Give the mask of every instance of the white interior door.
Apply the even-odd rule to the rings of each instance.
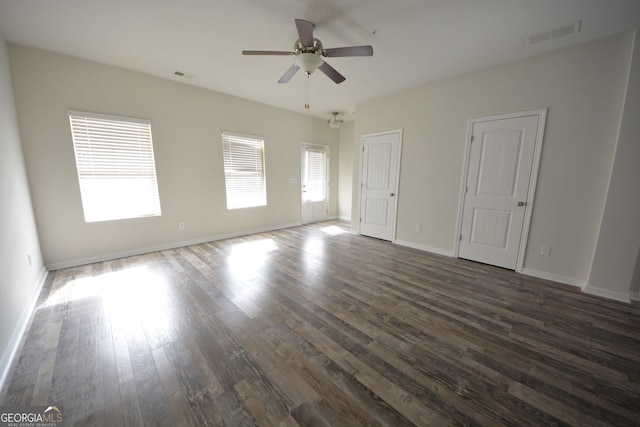
[[[523,227],[528,201],[534,199],[529,192],[538,138],[540,118],[539,114],[501,119],[473,122],[471,134],[472,134],[462,214],[460,242],[458,256],[464,258],[515,270],[523,238]]]
[[[402,135],[401,130],[367,135],[363,136],[360,214],[360,234],[386,240],[393,241],[395,237],[399,165]]]
[[[302,213],[302,222],[307,223],[323,221],[328,219],[329,177],[329,147],[320,145],[302,144],[302,205],[301,209]]]

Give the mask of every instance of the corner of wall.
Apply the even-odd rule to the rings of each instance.
[[[22,344],[25,333],[32,320],[40,293],[48,276],[48,270],[44,267],[42,267],[38,281],[34,289],[27,305],[23,308],[22,313],[9,342],[7,344],[4,351],[0,356],[0,393],[5,387],[5,383],[13,366],[13,361]]]
[[[28,326],[41,289],[47,277],[47,273],[42,256],[33,210],[23,151],[13,90],[8,49],[4,40],[0,36],[0,130],[0,199],[4,205],[0,212],[0,253],[0,270],[2,274],[0,281],[3,297],[0,301],[0,349],[0,386],[4,385],[12,365],[13,359],[20,346],[24,332]]]
[[[640,174],[637,164],[640,159],[640,150],[637,142],[640,132],[637,118],[640,111],[640,77],[637,71],[640,70],[640,43],[638,43],[638,29],[632,35],[626,84],[612,164],[596,242],[592,257],[588,279],[584,291],[616,300],[628,302],[640,293],[640,274],[638,268],[640,250],[637,243],[640,236],[640,223],[636,220],[640,209],[639,194],[637,184]]]

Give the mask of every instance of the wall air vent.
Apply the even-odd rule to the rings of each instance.
[[[194,77],[194,75],[180,71],[175,71],[173,74],[176,76],[183,78],[189,79],[193,79]]]
[[[581,21],[576,21],[575,23],[562,27],[558,28],[542,33],[530,36],[524,39],[527,46],[563,37],[573,34],[579,33],[581,29]]]

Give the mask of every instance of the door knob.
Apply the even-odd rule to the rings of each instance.
[[[390,193],[389,195],[392,197],[396,196],[395,195],[395,193]]]
[[[525,205],[525,202],[519,201],[517,204],[518,207],[521,207]]]

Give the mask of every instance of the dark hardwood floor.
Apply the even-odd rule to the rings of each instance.
[[[345,223],[327,222],[51,272],[47,280],[31,325],[2,394],[3,405],[60,405],[66,425],[262,425],[266,426],[451,425],[539,425],[630,426],[640,424],[640,305],[617,303],[581,293],[578,289],[467,261],[430,254],[346,232]]]

